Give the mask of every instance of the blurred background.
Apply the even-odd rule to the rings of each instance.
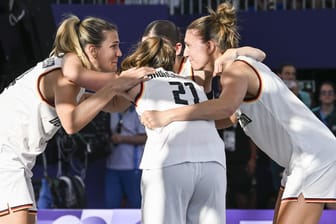
[[[89,16],[100,17],[114,23],[118,26],[123,56],[127,55],[131,47],[139,41],[146,26],[152,21],[158,19],[167,19],[172,21],[181,28],[182,35],[186,27],[192,20],[207,13],[207,7],[216,8],[221,1],[208,0],[88,0],[3,0],[0,3],[0,25],[1,29],[0,42],[0,84],[1,89],[16,77],[49,55],[53,43],[53,39],[58,25],[65,15],[74,14],[82,18]],[[319,97],[318,88],[323,81],[336,81],[336,62],[335,58],[336,46],[336,30],[333,25],[336,20],[335,0],[234,0],[233,3],[238,10],[238,21],[241,38],[240,46],[248,45],[260,48],[266,52],[267,56],[265,63],[273,70],[278,73],[282,64],[290,63],[296,67],[296,76],[300,90],[309,92],[312,101],[311,108],[317,106]],[[103,184],[106,152],[106,147],[110,144],[109,137],[109,118],[107,114],[101,113],[97,118],[78,134],[73,136],[66,136],[61,130],[50,143],[44,159],[39,157],[35,171],[34,177],[37,196],[40,190],[41,179],[47,170],[49,177],[56,177],[62,163],[63,172],[81,176],[85,183],[85,202],[80,205],[86,208],[104,208]],[[251,186],[247,190],[252,193],[248,197],[249,204],[238,205],[241,201],[234,200],[227,208],[273,208],[274,198],[274,190],[271,180],[266,182],[266,178],[272,178],[272,162],[264,155],[258,154],[260,168],[265,167],[270,170],[262,174],[259,180],[256,174],[252,177]],[[268,198],[261,198],[257,203],[258,197],[252,192],[257,192],[256,186],[260,186],[263,192],[269,192]],[[225,136],[225,131],[220,131],[221,135]]]

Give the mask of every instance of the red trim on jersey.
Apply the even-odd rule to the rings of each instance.
[[[22,205],[9,208],[12,210],[10,211],[16,212],[24,210],[26,210],[33,207],[33,204],[24,204],[26,205]]]
[[[196,82],[194,72],[194,71],[191,67],[191,76],[192,80]]]
[[[187,58],[183,57],[179,66],[178,70],[178,74],[181,74],[179,73],[183,70],[182,69],[184,66],[186,59]]]
[[[244,102],[251,102],[256,100],[260,97],[262,88],[262,82],[261,77],[258,71],[251,65],[247,62],[243,60],[239,59],[235,60],[238,61],[239,61],[244,63],[250,67],[252,69],[253,69],[257,76],[259,81],[259,87],[257,95],[255,97],[246,99],[247,98],[244,98]]]
[[[37,211],[35,210],[28,210],[28,213],[34,215],[38,214],[37,213]]]
[[[336,203],[336,199],[326,198],[304,198],[304,201],[308,203]],[[291,197],[289,198],[285,198],[281,200],[283,201],[298,201],[298,197]]]
[[[37,211],[35,210],[29,210],[27,209],[31,209],[33,206],[33,204],[26,204],[24,205],[17,206],[9,208],[8,208],[4,210],[0,211],[0,217],[3,216],[10,214],[10,211],[15,212],[21,211],[23,210],[28,210],[28,212],[28,213],[33,214],[37,214]]]
[[[0,211],[0,217],[3,216],[8,215],[10,213],[9,210],[10,209],[8,209]]]
[[[183,57],[179,66],[178,72],[179,76],[182,70],[183,72],[183,68],[186,67],[186,63],[187,59],[186,57]],[[191,67],[191,71],[190,78],[191,80],[195,81],[195,78],[194,71]]]
[[[47,100],[48,99],[45,99],[39,87],[40,85],[39,86],[41,78],[51,72],[57,69],[62,69],[60,68],[54,68],[54,69],[44,72],[46,73],[41,73],[38,78],[37,83],[37,92],[39,93],[41,100],[45,102],[47,104],[53,107],[55,107],[55,104],[54,103],[50,104]]]

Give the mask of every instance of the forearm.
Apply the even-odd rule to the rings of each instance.
[[[232,116],[229,118],[218,120],[215,121],[216,127],[217,129],[221,129],[228,128],[232,126],[236,123],[236,120],[232,118]]]
[[[130,136],[122,135],[120,137],[120,142],[118,143],[121,143],[133,145],[141,145],[145,144],[145,143],[147,139],[147,138],[146,134],[137,134],[139,135],[134,135]]]
[[[176,121],[199,120],[217,120],[226,119],[230,117],[233,112],[233,108],[231,107],[227,107],[222,103],[220,99],[212,99],[214,100],[209,100],[201,103],[173,109],[167,110],[167,116],[170,122]]]
[[[84,127],[97,116],[97,115],[116,94],[108,88],[104,88],[97,92],[81,102],[78,105],[59,102],[56,102],[57,106],[56,105],[56,110],[61,122],[63,127],[68,134],[73,134],[79,131]]]
[[[82,87],[93,91],[97,91],[108,83],[112,81],[117,78],[117,73],[111,72],[110,73],[100,72],[88,69],[83,66],[82,63],[78,57],[78,56],[72,53],[67,53],[64,57],[63,61],[62,70],[64,77],[72,82],[77,84],[77,85]]]
[[[236,49],[237,55],[238,56],[248,56],[253,58],[257,60],[258,61],[263,61],[266,57],[266,53],[263,51],[257,48],[252,47],[248,46],[244,46]]]
[[[126,110],[131,104],[131,101],[122,96],[118,95],[116,96],[114,96],[112,100],[103,108],[103,111],[108,112],[122,112]]]
[[[106,73],[94,71],[83,68],[78,75],[74,74],[64,73],[65,78],[66,77],[73,82],[82,87],[93,91],[96,91],[100,89],[108,83],[115,80],[117,76],[117,74],[110,73]]]

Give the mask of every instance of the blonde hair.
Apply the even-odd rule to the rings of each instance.
[[[137,67],[149,66],[155,68],[161,67],[167,70],[172,70],[175,62],[175,50],[171,44],[171,43],[164,39],[159,37],[150,37],[139,43],[133,53],[128,56],[122,61],[121,65],[121,69],[126,70],[133,67]]]
[[[218,6],[216,11],[209,9],[209,15],[201,17],[193,21],[187,28],[189,30],[193,29],[198,31],[198,35],[201,37],[204,42],[211,40],[215,41],[223,54],[228,48],[237,48],[239,41],[239,34],[237,30],[237,20],[236,11],[234,7],[230,3],[226,2],[219,5]]]
[[[52,51],[51,50],[50,56],[54,55],[59,56],[71,52],[75,53],[81,60],[84,67],[91,69],[92,66],[87,56],[84,51],[85,46],[88,44],[92,44],[96,46],[100,46],[100,45],[105,39],[104,31],[118,31],[117,26],[102,19],[94,17],[88,17],[81,21],[77,16],[73,15],[69,15],[60,25],[57,31]]]

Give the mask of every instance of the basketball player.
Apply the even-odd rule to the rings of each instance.
[[[216,224],[225,223],[225,205],[226,177],[224,143],[218,134],[213,121],[195,121],[191,122],[175,122],[170,125],[159,130],[147,130],[147,139],[140,167],[143,171],[142,176],[142,224],[185,223],[203,223]],[[134,67],[149,66],[157,68],[155,73],[151,75],[149,80],[130,90],[135,103],[137,112],[141,115],[142,111],[153,109],[165,109],[179,107],[185,104],[202,102],[207,99],[204,90],[192,80],[183,78],[172,71],[175,59],[175,51],[168,42],[158,37],[151,37],[141,42],[137,49],[122,62],[121,69],[128,69]],[[206,134],[200,130],[207,130]]]
[[[168,126],[158,130],[147,130],[147,139],[140,167],[143,171],[142,178],[142,223],[147,224],[180,223],[225,224],[225,209],[226,175],[224,143],[218,134],[213,121],[194,121],[192,122],[175,122]],[[138,85],[129,91],[129,98],[134,100],[137,112],[140,116],[144,110],[173,108],[201,102],[207,99],[204,89],[195,82],[172,72],[176,55],[176,51],[166,39],[158,37],[148,37],[140,43],[136,50],[121,63],[122,70],[147,66],[157,68],[155,73],[149,76],[149,80]],[[201,130],[207,130],[206,134]],[[227,57],[227,61],[232,60]]]
[[[143,34],[142,41],[149,37],[157,36],[168,40],[172,45],[175,49],[176,53],[175,63],[173,69],[174,72],[182,76],[193,80],[203,87],[205,92],[207,93],[208,98],[213,98],[212,81],[212,74],[208,74],[203,71],[197,70],[193,70],[191,66],[189,58],[183,56],[184,47],[183,40],[180,30],[174,23],[168,20],[155,20],[147,25]],[[228,50],[233,51],[230,55],[228,51],[223,58],[223,62],[227,62],[227,55],[229,59],[233,53],[239,55],[249,55],[257,60],[262,61],[265,59],[266,55],[262,50],[246,46],[241,48],[233,49]],[[219,58],[216,63],[221,63]]]
[[[81,21],[76,16],[71,16],[63,21],[57,32],[53,51],[51,57],[39,63],[13,81],[0,95],[0,187],[0,224],[18,223],[23,224],[36,224],[36,207],[31,180],[33,167],[37,156],[43,152],[48,142],[62,125],[68,134],[74,134],[89,123],[99,112],[108,106],[111,111],[114,97],[118,92],[125,91],[142,81],[146,75],[156,70],[147,68],[125,71],[122,76],[115,76],[117,60],[121,55],[117,30],[115,26],[101,19],[89,17]],[[89,97],[84,97],[84,86],[78,84],[76,78],[68,79],[61,71],[64,58],[76,55],[80,56],[76,65],[76,60],[71,61],[80,69],[79,62],[82,67],[76,75],[82,84],[85,84],[85,80],[79,78],[83,74],[94,76],[98,74],[108,77],[105,81],[105,86]],[[88,87],[97,88],[89,83],[86,83]],[[70,65],[70,60],[66,66]]]
[[[248,57],[239,56],[237,60],[220,72],[222,88],[220,98],[188,106],[162,111],[149,111],[142,114],[142,122],[148,127],[153,128],[167,125],[171,122],[202,119],[207,120],[212,119],[216,120],[225,119],[218,122],[218,127],[229,126],[228,119],[234,114],[247,134],[257,145],[261,149],[280,165],[285,167],[284,175],[275,211],[273,222],[277,224],[292,223],[301,223],[318,224],[325,203],[336,202],[336,139],[328,128],[292,93],[278,76],[262,63]],[[234,47],[237,43],[236,15],[233,7],[228,3],[219,4],[216,12],[211,10],[209,15],[197,19],[190,24],[187,29],[185,39],[186,44],[185,55],[189,56],[193,69],[209,70],[216,72],[221,71],[214,67],[214,60],[220,56],[227,48]]]

